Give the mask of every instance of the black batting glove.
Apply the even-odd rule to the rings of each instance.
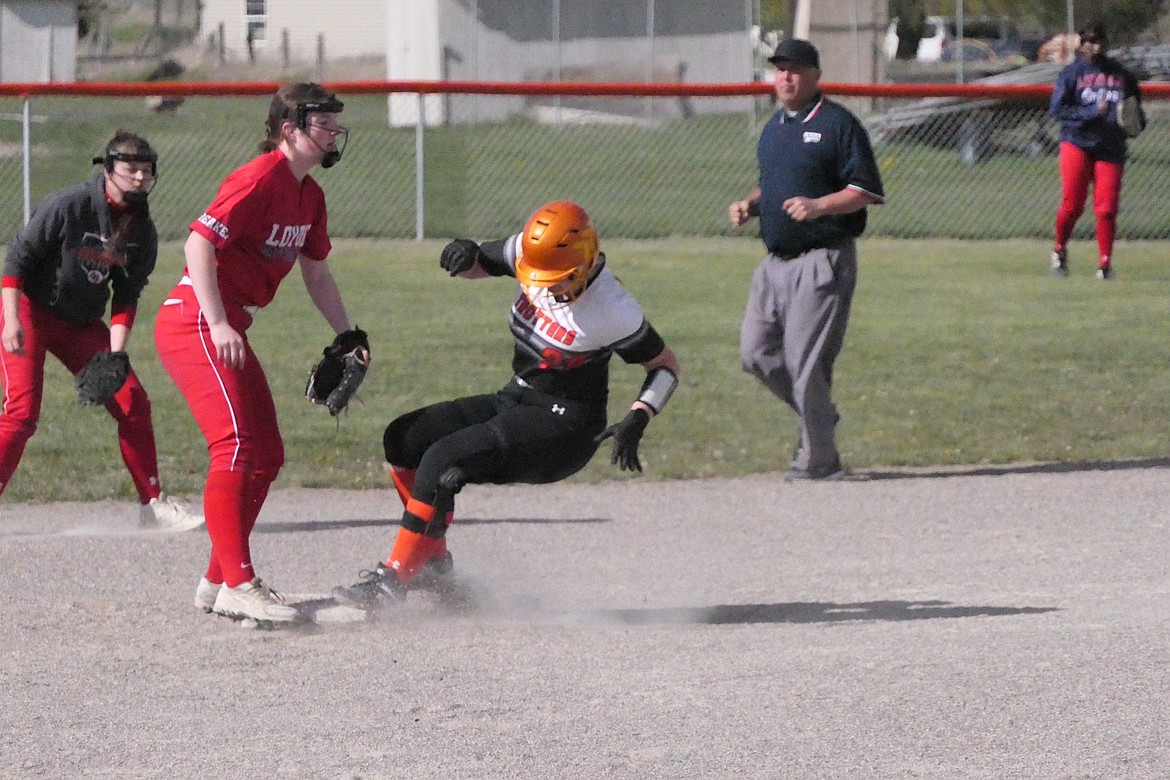
[[[622,470],[642,472],[642,467],[638,455],[638,447],[651,416],[643,409],[632,409],[622,421],[608,427],[593,440],[596,445],[610,437],[614,439],[611,462]]]
[[[482,254],[479,245],[469,239],[456,239],[448,244],[442,251],[439,265],[453,277],[470,270],[477,264]]]

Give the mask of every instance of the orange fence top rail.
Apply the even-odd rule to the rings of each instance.
[[[592,96],[669,97],[724,97],[771,94],[773,86],[767,82],[731,83],[536,82],[445,81],[326,81],[323,85],[340,94],[388,94],[393,93]],[[143,96],[258,96],[273,94],[285,82],[54,82],[50,83],[0,83],[0,96],[24,98],[41,95],[128,97]],[[821,85],[827,94],[841,96],[899,98],[949,97],[979,99],[1047,100],[1053,90],[1050,84],[1018,85],[956,84],[889,84],[825,82]],[[1141,85],[1143,97],[1170,98],[1170,83],[1146,82]]]

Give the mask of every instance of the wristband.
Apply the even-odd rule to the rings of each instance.
[[[678,377],[669,369],[662,366],[649,372],[637,400],[647,405],[654,411],[656,415],[660,413],[678,385]]]

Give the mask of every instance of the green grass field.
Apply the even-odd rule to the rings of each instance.
[[[1115,251],[1118,279],[1106,284],[1092,278],[1091,244],[1073,244],[1070,280],[1047,276],[1047,245],[1039,241],[972,242],[869,239],[861,243],[861,271],[850,330],[835,376],[842,453],[851,467],[1162,458],[1170,438],[1167,318],[1170,313],[1170,246],[1156,242],[1122,242]],[[506,316],[514,290],[508,280],[454,281],[437,267],[441,242],[340,241],[331,262],[355,321],[370,332],[375,360],[357,403],[337,421],[301,397],[307,372],[332,334],[311,305],[295,271],[249,333],[275,391],[288,455],[279,486],[383,488],[381,431],[394,416],[432,401],[496,389],[508,379],[511,345]],[[785,468],[797,432],[792,414],[738,367],[738,327],[751,273],[760,258],[759,243],[745,238],[606,242],[611,264],[683,361],[682,385],[664,414],[652,423],[642,447],[646,472],[639,479],[699,478],[776,471]],[[114,424],[102,410],[78,407],[67,372],[50,360],[42,420],[3,501],[87,500],[134,495],[116,447]],[[152,315],[181,270],[180,247],[166,244],[141,308],[129,352],[152,398],[164,486],[175,494],[199,494],[207,461],[205,445],[182,400],[154,357]],[[611,416],[621,414],[640,388],[642,370],[616,362],[613,370]],[[601,453],[576,480],[625,479]]]

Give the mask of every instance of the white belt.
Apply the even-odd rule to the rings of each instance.
[[[251,315],[254,316],[262,307],[255,305],[246,305],[241,307],[245,311]],[[183,275],[178,283],[179,286],[193,286],[193,282],[188,275]]]

